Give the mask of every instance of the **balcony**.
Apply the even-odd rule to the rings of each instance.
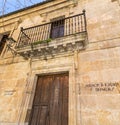
[[[65,17],[60,17],[60,19],[56,19],[50,22],[45,24],[32,27],[24,29],[25,28],[21,28],[21,30],[16,47],[16,50],[21,54],[26,55],[30,54],[35,55],[41,55],[48,54],[52,53],[52,55],[58,53],[56,52],[62,53],[60,52],[73,51],[76,49],[83,49],[87,43],[87,35],[86,22],[86,18],[85,11],[83,11],[83,13],[70,17],[64,18]]]

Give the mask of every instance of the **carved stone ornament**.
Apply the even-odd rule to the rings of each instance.
[[[64,54],[69,52],[73,52],[77,50],[81,50],[85,49],[86,46],[88,42],[87,39],[87,34],[85,31],[84,33],[76,34],[72,35],[59,38],[57,38],[50,41],[52,42],[47,43],[43,43],[36,45],[30,46],[32,45],[26,46],[22,46],[24,47],[18,48],[16,50],[17,52],[25,57],[34,57],[32,58],[36,57],[47,58],[49,56],[53,57],[60,54]]]

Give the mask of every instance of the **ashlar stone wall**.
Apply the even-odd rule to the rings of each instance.
[[[73,1],[59,0],[55,0],[55,1],[33,8],[14,14],[7,16],[0,20],[0,22],[4,19],[4,24],[0,23],[0,30],[0,34],[11,30],[11,35],[16,41],[20,31],[20,27],[25,27],[34,26],[43,23],[49,22],[53,18],[65,15],[66,17],[81,13],[84,8],[86,10],[86,14],[88,35],[88,42],[89,42],[84,50],[72,52],[68,52],[61,55],[59,54],[53,58],[48,58],[46,61],[38,57],[26,60],[19,55],[12,55],[10,50],[5,49],[5,53],[0,59],[0,125],[22,125],[27,124],[32,105],[32,101],[34,97],[36,81],[37,81],[37,74],[43,74],[56,73],[68,71],[69,73],[69,125],[119,125],[120,123],[120,57],[120,7],[116,0],[114,3],[110,0],[79,0]]]

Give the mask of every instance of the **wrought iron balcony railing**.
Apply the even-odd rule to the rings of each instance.
[[[86,28],[86,18],[85,11],[84,9],[83,13],[70,17],[64,18],[59,19],[61,20],[56,20],[49,23],[44,24],[28,28],[25,29],[21,28],[21,30],[18,40],[17,46],[15,47],[20,48],[21,48],[21,47],[37,43],[41,43],[45,41],[50,41],[48,40],[57,38],[71,35],[79,33],[82,33],[87,31]]]

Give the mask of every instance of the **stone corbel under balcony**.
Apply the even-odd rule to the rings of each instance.
[[[54,56],[62,54],[71,53],[77,50],[81,50],[85,49],[86,46],[88,42],[87,37],[87,32],[83,32],[83,33],[74,34],[69,36],[62,37],[51,40],[51,42],[47,43],[47,42],[35,45],[30,46],[32,45],[30,45],[21,47],[22,48],[16,48],[17,53],[19,53],[19,54],[24,56],[25,57],[40,57],[42,58],[50,56],[54,57]]]

